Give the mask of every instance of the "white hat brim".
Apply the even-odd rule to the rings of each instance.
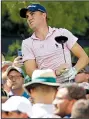
[[[6,71],[6,75],[8,76],[8,74],[10,71],[11,70],[15,70],[21,74],[24,75],[17,69],[18,67],[13,66],[9,66]]]
[[[26,88],[32,86],[34,84],[42,84],[50,86],[59,87],[61,85],[58,83],[54,83],[44,82],[38,81],[40,82],[33,81],[35,82],[30,82],[26,84],[24,84],[25,89]]]

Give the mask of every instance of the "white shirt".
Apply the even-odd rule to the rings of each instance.
[[[50,119],[51,116],[51,114],[52,116],[55,108],[54,105],[50,104],[46,104],[36,103],[38,104],[33,104],[32,109],[32,114],[31,118],[45,118],[49,117]]]

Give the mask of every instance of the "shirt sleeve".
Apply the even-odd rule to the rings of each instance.
[[[35,59],[34,52],[33,52],[31,43],[30,40],[31,40],[30,38],[28,42],[28,40],[26,41],[27,40],[23,40],[22,45],[22,50],[23,62],[30,59]]]
[[[77,42],[78,38],[71,33],[71,32],[66,29],[62,29],[62,33],[61,31],[62,35],[63,35],[67,37],[68,39],[69,40],[65,43],[67,43],[67,47],[70,49],[73,47],[76,42]]]

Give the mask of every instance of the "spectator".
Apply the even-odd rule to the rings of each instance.
[[[2,96],[6,96],[8,94],[5,92],[10,91],[10,89],[7,85],[6,83],[7,79],[6,71],[8,67],[12,65],[12,62],[10,61],[2,61],[2,67],[1,68],[2,72],[1,85],[1,92],[2,90],[1,94]]]
[[[19,67],[19,68],[23,66],[22,56],[18,56],[14,59],[13,64],[13,66]]]
[[[89,99],[87,100],[79,100],[73,105],[72,112],[72,116],[70,117],[74,118],[78,118],[89,119]]]
[[[84,88],[82,87],[80,87],[76,84],[69,83],[71,84],[67,83],[69,84],[62,85],[59,87],[55,98],[53,102],[53,103],[55,106],[55,111],[54,112],[55,114],[60,116],[64,118],[64,117],[67,118],[71,117],[71,114],[72,108],[75,102],[80,99],[86,99],[86,92]]]
[[[7,119],[12,118],[28,118],[29,117],[30,119],[31,116],[32,106],[29,100],[23,97],[19,96],[14,96],[10,97],[5,103],[2,103],[2,118],[9,118]]]
[[[13,62],[13,66],[19,67],[19,68],[23,66],[22,56],[19,56],[15,58]],[[30,80],[31,82],[31,76],[30,78],[27,74],[25,78],[25,83],[29,82]]]
[[[89,84],[89,65],[88,65],[83,69],[76,75],[75,80],[77,83],[88,82]]]
[[[79,86],[83,87],[86,91],[86,98],[89,99],[89,83],[85,82],[81,83],[78,83]]]
[[[23,87],[24,81],[24,73],[22,69],[20,68],[15,67],[12,66],[8,67],[8,68],[6,72],[7,72],[7,84],[10,88],[14,96],[15,95],[20,96],[25,96],[23,97],[29,98],[29,95],[28,94]],[[9,93],[11,92],[7,93],[10,95]]]
[[[83,68],[88,64],[89,60],[87,55],[83,49],[77,42],[78,38],[74,36],[71,32],[66,29],[62,28],[51,28],[47,23],[47,12],[45,8],[42,5],[38,4],[31,4],[26,8],[22,8],[20,11],[20,15],[22,18],[26,18],[27,22],[29,26],[33,31],[34,32],[31,37],[27,38],[28,39],[23,40],[22,44],[22,48],[23,60],[27,74],[31,77],[34,70],[38,68],[39,69],[46,69],[50,68],[50,69],[54,70],[57,76],[57,82],[61,82],[60,83],[74,79],[76,74]],[[65,56],[65,60],[64,57],[63,52],[62,45],[55,41],[55,37],[57,37],[60,36],[63,38],[67,39],[66,43],[64,43]],[[68,70],[60,76],[60,70],[59,72],[60,66],[61,65],[65,63],[65,61],[68,66]],[[78,61],[74,67],[72,67],[71,59],[71,55],[70,50],[77,58],[78,56]],[[62,40],[61,39],[60,37],[58,41]]]
[[[2,61],[2,69],[1,67],[2,73],[2,80],[6,80],[6,72],[5,72],[8,67],[12,65],[12,62],[10,61]]]
[[[8,67],[13,65],[14,66],[19,67],[23,66],[23,64],[21,58],[23,57],[20,56],[16,57],[13,62],[9,61],[5,61],[5,57],[4,59],[2,55],[2,69],[1,67],[2,71],[2,81],[3,79],[5,83],[6,79],[6,72],[5,72]]]
[[[59,85],[60,84],[56,83],[56,77],[54,73],[51,69],[48,69],[44,70],[35,70],[32,75],[32,81],[24,85],[27,90],[30,94],[34,102],[32,109],[32,118],[46,118],[54,116],[52,115],[54,110],[54,105],[52,105],[52,101],[53,101],[58,87]]]

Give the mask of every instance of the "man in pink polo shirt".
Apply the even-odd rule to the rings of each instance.
[[[88,64],[88,57],[84,51],[81,47],[77,42],[78,38],[74,36],[71,32],[66,29],[62,28],[51,28],[47,23],[47,12],[45,8],[39,4],[31,4],[26,8],[22,8],[20,11],[20,15],[22,18],[26,18],[29,26],[34,32],[31,37],[27,38],[28,39],[23,40],[22,44],[22,48],[23,60],[27,74],[31,77],[34,70],[38,68],[39,69],[45,69],[49,68],[54,70],[56,74],[57,78],[57,82],[61,82],[59,83],[65,82],[65,80],[69,80],[68,81],[74,78],[78,71],[79,71]],[[66,62],[65,63],[64,56],[62,46],[62,45],[56,42],[54,38],[58,36],[64,36],[68,39],[66,43],[64,43],[64,50]],[[76,56],[79,58],[79,59],[75,66],[73,68],[72,66],[71,59],[71,55],[70,51],[71,52]],[[60,67],[63,68],[67,68],[67,71],[64,73],[60,75]]]

